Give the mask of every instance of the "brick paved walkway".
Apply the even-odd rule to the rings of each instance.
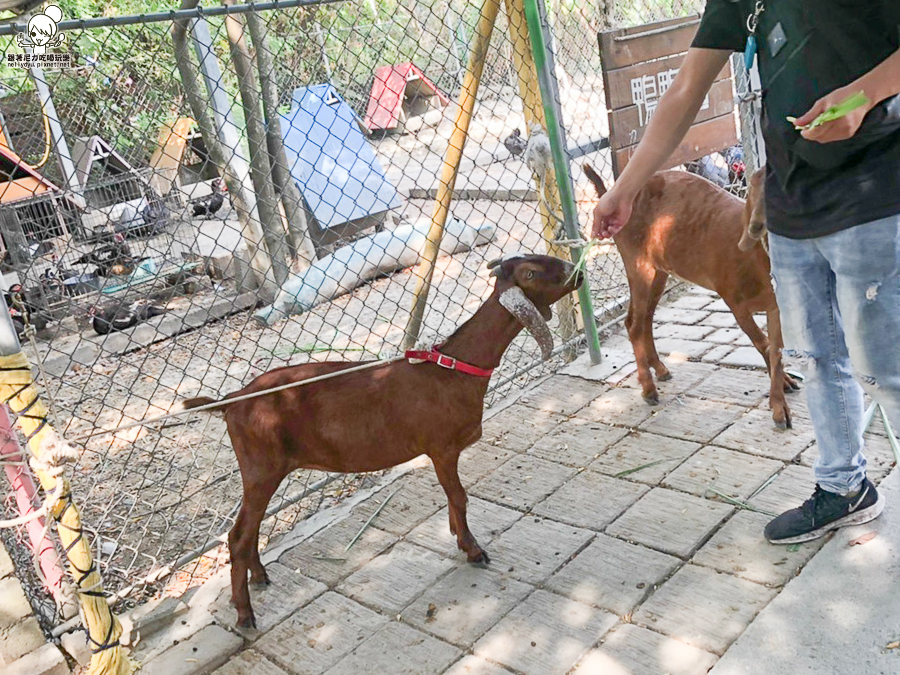
[[[242,649],[216,675],[351,675],[360,673],[483,675],[523,674],[690,675],[706,673],[779,591],[817,552],[822,542],[790,547],[770,547],[760,534],[769,515],[799,503],[812,492],[814,443],[802,395],[789,397],[796,427],[787,433],[775,431],[765,397],[769,385],[760,358],[719,299],[700,289],[693,289],[657,311],[657,344],[674,377],[659,385],[662,404],[652,409],[641,400],[629,344],[621,332],[604,342],[605,363],[590,369],[584,357],[485,421],[483,439],[462,456],[460,474],[470,496],[469,523],[493,562],[484,568],[468,565],[448,531],[446,500],[430,467],[410,472],[268,566],[274,585],[252,595],[261,633],[239,639],[216,626],[226,654]],[[893,457],[886,437],[870,432],[868,449],[870,477],[878,482],[892,467]],[[215,606],[219,623],[230,629],[234,616],[224,590]],[[345,547],[389,494],[392,499],[347,553]],[[146,672],[174,673],[163,656],[146,664]],[[744,501],[763,512],[739,508],[728,500]]]

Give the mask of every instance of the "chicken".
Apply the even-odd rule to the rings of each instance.
[[[224,202],[224,194],[227,188],[221,178],[217,178],[212,181],[212,193],[208,196],[192,204],[192,213],[193,217],[209,217],[215,214],[222,206]]]
[[[113,275],[128,275],[132,273],[137,265],[143,258],[134,258],[124,236],[120,233],[115,233],[113,242],[104,245],[74,260],[75,264],[97,265],[96,274],[102,277]]]
[[[525,151],[527,144],[527,140],[521,136],[521,131],[516,127],[508,137],[503,140],[503,143],[512,156],[516,157],[521,155]]]
[[[140,299],[127,307],[118,303],[110,304],[104,307],[92,306],[88,312],[92,318],[92,326],[98,334],[104,335],[114,331],[121,331],[149,318],[165,313],[165,308]]]

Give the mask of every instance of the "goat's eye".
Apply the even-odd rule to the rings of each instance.
[[[529,270],[527,271],[526,272],[525,277],[528,281],[529,280],[533,279],[534,275],[534,271],[533,270]]]

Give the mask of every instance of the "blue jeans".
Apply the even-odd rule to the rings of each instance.
[[[785,355],[798,357],[804,365],[807,402],[819,452],[815,467],[816,479],[823,489],[843,495],[855,489],[866,475],[863,433],[864,391],[882,405],[893,424],[900,422],[900,215],[867,223],[824,237],[799,240],[768,234],[773,278],[783,326]]]

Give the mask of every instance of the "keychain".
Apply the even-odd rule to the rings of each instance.
[[[746,45],[744,55],[745,68],[749,71],[752,67],[754,58],[757,52],[757,46],[756,31],[760,15],[764,10],[763,0],[757,0],[752,14],[748,15],[747,22],[747,27],[749,34]]]

